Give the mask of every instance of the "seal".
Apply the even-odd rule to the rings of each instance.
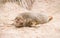
[[[40,13],[31,13],[25,12],[27,13],[21,13],[16,17],[14,21],[14,25],[17,27],[31,27],[35,26],[39,24],[43,24],[48,22],[52,20],[52,16],[48,16],[48,17]]]

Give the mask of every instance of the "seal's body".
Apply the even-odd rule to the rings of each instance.
[[[52,19],[50,16],[50,18],[42,14],[38,13],[21,13],[15,18],[14,25],[17,27],[28,27],[26,26],[30,27],[35,26],[39,24],[43,24],[46,23]]]

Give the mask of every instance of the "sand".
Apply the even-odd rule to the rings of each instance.
[[[10,21],[13,20],[16,16],[17,15],[20,13],[29,11],[25,9],[18,6],[17,4],[13,3],[7,3],[0,8],[0,38],[60,38],[60,7],[59,3],[60,5],[60,0],[36,0],[36,1],[33,6],[31,12],[37,12],[44,13],[44,14],[52,16],[53,18],[51,21],[45,24],[43,24],[41,25],[40,23],[40,27],[36,28],[31,28],[27,27],[21,28],[16,28],[12,25],[8,25],[14,22]]]

